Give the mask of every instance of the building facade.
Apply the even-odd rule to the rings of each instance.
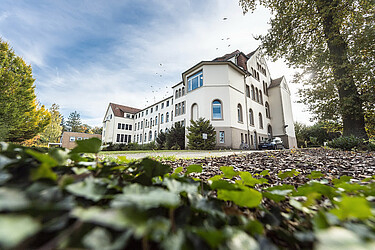
[[[102,139],[102,136],[99,134],[91,134],[76,132],[63,132],[61,139],[59,144],[64,148],[70,149],[74,148],[77,144],[76,145],[76,141],[84,140],[96,137],[94,138]]]
[[[127,143],[132,142],[143,144],[155,141],[159,132],[168,130],[176,123],[180,123],[186,127],[190,126],[191,121],[202,117],[209,120],[216,130],[217,147],[237,149],[247,147],[255,149],[261,140],[273,137],[281,137],[286,148],[296,147],[296,142],[289,87],[284,77],[271,79],[269,70],[261,52],[257,49],[249,54],[245,54],[237,50],[211,61],[203,61],[190,68],[182,74],[182,81],[172,87],[173,95],[144,109],[137,109],[121,105],[110,103],[107,109],[103,123],[103,130],[102,139],[104,143]]]

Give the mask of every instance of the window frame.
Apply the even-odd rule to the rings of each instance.
[[[219,99],[214,99],[211,104],[212,118],[212,120],[221,120],[225,119],[223,117],[223,105],[221,100]],[[219,105],[220,107],[220,116],[219,118],[215,117],[215,113],[216,114],[214,111],[215,105]],[[219,103],[214,103],[217,102]]]

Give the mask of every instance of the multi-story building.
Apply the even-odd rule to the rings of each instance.
[[[141,144],[148,143],[156,139],[160,130],[164,132],[178,122],[188,127],[192,121],[202,117],[209,120],[216,130],[217,146],[229,148],[242,148],[245,144],[252,148],[257,148],[258,142],[266,138],[277,137],[282,138],[285,147],[296,147],[296,142],[289,87],[284,77],[271,79],[269,70],[261,52],[257,49],[249,54],[245,54],[237,50],[211,61],[203,61],[190,68],[182,74],[182,81],[172,87],[173,95],[163,100],[153,104],[143,109],[138,109],[110,103],[103,122],[103,131],[102,138],[104,143],[124,143],[135,142]]]

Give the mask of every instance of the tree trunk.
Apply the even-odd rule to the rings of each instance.
[[[347,44],[340,32],[340,25],[343,20],[339,13],[339,0],[316,0],[317,9],[321,18],[323,29],[329,52],[330,62],[334,77],[339,93],[339,99],[341,107],[341,112],[343,123],[343,135],[348,136],[353,135],[361,138],[368,139],[365,129],[365,122],[364,117],[363,104],[351,73],[350,63],[347,57]]]

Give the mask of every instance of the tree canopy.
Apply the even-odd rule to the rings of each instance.
[[[80,114],[76,111],[72,112],[71,112],[68,118],[68,119],[65,124],[66,124],[67,129],[71,132],[83,132],[82,123],[80,116]]]
[[[0,39],[0,123],[0,136],[2,140],[13,142],[21,142],[34,137],[37,134],[44,130],[50,120],[50,114],[47,109],[40,105],[36,99],[34,82],[35,80],[32,75],[32,71],[31,66],[26,64],[23,59],[15,55],[14,51],[9,46],[9,44]]]
[[[52,143],[54,142],[58,142],[58,140],[62,133],[62,128],[61,124],[62,120],[62,116],[60,112],[59,111],[59,106],[56,104],[52,104],[52,105],[49,111],[50,111],[51,115],[51,119],[50,123],[46,126],[45,130],[40,134],[40,138],[42,142],[46,144],[50,142]]]
[[[304,88],[300,90],[301,101],[306,104],[319,120],[340,120],[343,124],[343,134],[367,138],[365,130],[365,118],[368,125],[373,127],[375,106],[375,85],[374,81],[375,61],[375,17],[374,13],[375,3],[371,0],[271,0],[239,0],[244,12],[254,10],[259,3],[272,11],[272,16],[270,23],[271,27],[266,35],[257,37],[261,40],[265,52],[274,59],[285,58],[290,65],[300,68],[303,71],[296,75],[294,81],[304,83]]]
[[[197,121],[191,120],[191,126],[187,128],[189,132],[187,136],[188,140],[188,147],[191,149],[199,149],[203,150],[212,149],[215,147],[216,143],[216,133],[214,128],[210,122],[209,120],[205,120],[204,118],[199,118]],[[207,134],[207,139],[203,139],[203,134]]]

